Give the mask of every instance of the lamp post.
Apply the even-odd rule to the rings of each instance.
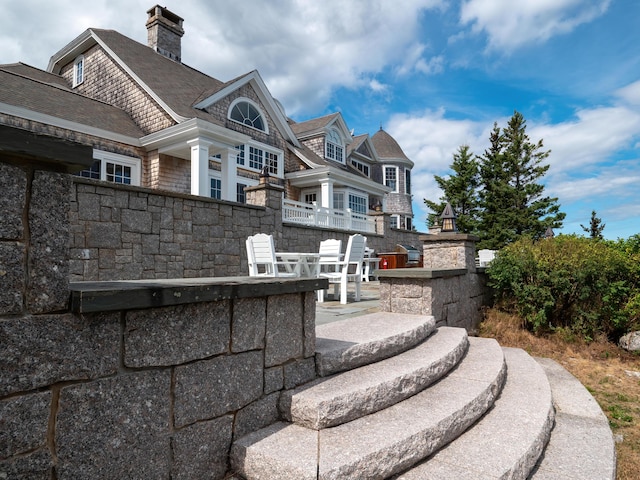
[[[446,232],[453,233],[457,232],[456,220],[456,216],[449,202],[448,201],[440,217],[442,221],[442,225],[441,232]]]

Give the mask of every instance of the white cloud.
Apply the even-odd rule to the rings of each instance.
[[[622,88],[615,92],[617,96],[625,102],[632,105],[640,105],[640,80],[639,80]]]
[[[580,0],[520,0],[515,2],[511,0],[468,0],[462,4],[460,15],[460,22],[464,25],[470,25],[474,33],[486,32],[488,39],[488,45],[490,49],[512,51],[524,45],[544,42],[553,36],[567,34],[580,25],[589,22],[605,13],[612,0],[597,0],[593,2],[584,2]]]
[[[578,110],[573,120],[556,124],[536,125],[531,124],[528,133],[532,140],[543,139],[545,148],[552,150],[549,159],[554,172],[577,171],[606,160],[616,152],[633,147],[634,139],[640,137],[640,112],[624,106],[615,106]]]

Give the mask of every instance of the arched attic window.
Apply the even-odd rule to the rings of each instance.
[[[259,108],[251,102],[245,99],[240,99],[232,104],[229,113],[229,118],[232,120],[242,124],[247,125],[263,132],[267,132],[265,120]]]
[[[336,129],[330,129],[326,136],[325,143],[325,154],[326,158],[337,161],[344,164],[344,144],[342,138]]]

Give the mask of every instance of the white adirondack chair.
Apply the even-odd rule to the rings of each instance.
[[[257,234],[247,238],[246,244],[249,272],[249,276],[284,277],[293,277],[297,275],[293,272],[283,271],[278,266],[286,267],[286,262],[278,261],[276,257],[273,236],[266,234]]]
[[[360,301],[360,296],[362,277],[362,267],[365,249],[366,249],[366,238],[359,234],[356,234],[349,237],[345,253],[344,259],[337,263],[337,271],[320,272],[319,277],[328,279],[330,284],[334,284],[334,297],[338,296],[338,287],[340,292],[340,304],[347,304],[347,286],[349,281],[355,283],[355,301]],[[320,290],[318,293],[318,302],[324,302],[324,291]]]

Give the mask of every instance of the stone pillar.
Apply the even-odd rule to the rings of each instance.
[[[274,184],[268,183],[268,179],[263,182],[261,178],[261,182],[259,185],[247,187],[245,189],[247,204],[263,206],[273,210],[282,211],[282,199],[284,191],[284,187]]]
[[[423,242],[424,268],[433,270],[454,269],[466,269],[471,273],[476,272],[475,259],[475,245],[478,240],[478,237],[466,234],[444,233],[440,233],[435,235],[422,235],[418,238]]]
[[[210,197],[209,174],[209,147],[211,143],[198,138],[187,142],[190,146],[191,150],[191,194]]]

